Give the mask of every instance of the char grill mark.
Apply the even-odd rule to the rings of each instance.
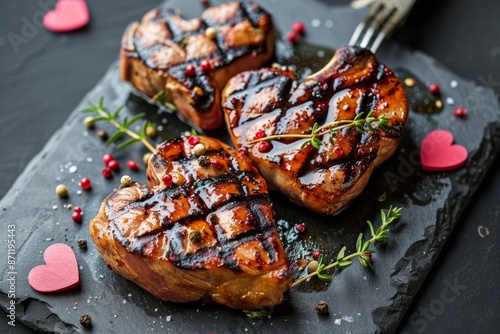
[[[255,4],[232,2],[206,9],[201,17],[186,21],[173,10],[155,9],[146,14],[140,23],[132,23],[126,30],[122,39],[120,73],[122,80],[131,82],[139,91],[156,100],[161,96],[161,102],[168,102],[174,104],[181,115],[195,125],[204,130],[216,129],[223,122],[220,107],[220,93],[229,78],[242,71],[261,67],[274,55],[274,30],[271,20],[271,16]],[[214,28],[215,36],[206,33],[208,28]]]
[[[408,103],[404,87],[390,69],[378,62],[369,50],[350,47],[338,49],[332,60],[323,69],[300,82],[296,81],[293,74],[286,68],[268,68],[241,73],[229,81],[223,93],[223,108],[233,144],[238,148],[242,146],[247,148],[250,156],[270,186],[281,190],[296,204],[304,205],[315,211],[327,214],[334,214],[359,194],[366,184],[373,168],[393,154],[402,135],[408,112]],[[336,121],[350,121],[360,114],[366,115],[371,112],[374,117],[389,117],[387,131],[380,130],[360,134],[352,126],[339,131],[333,135],[326,131],[317,137],[323,143],[316,150],[308,142],[310,138],[291,137],[267,139],[271,150],[265,152],[258,149],[261,143],[249,143],[262,136],[297,135],[310,134],[315,122],[321,127]]]
[[[252,189],[240,181],[249,176],[252,180],[258,175],[252,171],[242,171],[238,169],[234,158],[222,151],[207,151],[204,155],[226,161],[229,172],[213,177],[199,178],[196,173],[198,157],[194,155],[187,156],[185,151],[180,148],[185,144],[181,138],[170,142],[169,150],[174,152],[174,156],[169,156],[169,160],[162,158],[153,160],[156,167],[165,167],[168,163],[180,165],[186,173],[187,184],[177,185],[160,190],[151,196],[145,196],[127,205],[117,212],[111,212],[109,205],[107,214],[113,222],[111,225],[114,237],[126,248],[133,253],[144,255],[144,249],[150,243],[164,237],[168,242],[168,250],[163,257],[170,260],[179,267],[189,269],[200,267],[197,261],[201,262],[208,257],[221,257],[226,267],[233,270],[240,270],[233,258],[235,249],[253,239],[260,241],[265,250],[273,249],[270,237],[275,231],[271,219],[271,213],[262,205],[269,205],[268,195],[260,193],[258,187]],[[210,247],[204,247],[193,253],[185,253],[185,241],[187,234],[185,227],[195,220],[202,219],[207,216],[207,221],[211,222],[211,228],[218,241]],[[120,217],[131,210],[140,210],[144,216],[156,216],[161,223],[161,227],[139,233],[133,237],[125,236],[116,223]],[[227,237],[218,216],[234,209],[241,209],[246,208],[245,224],[251,227],[233,236]],[[184,203],[186,198],[192,204],[193,209],[177,211],[186,212],[185,216],[175,217],[168,214],[176,211],[176,205],[169,209],[165,208],[175,202]],[[215,195],[218,189],[234,190],[211,202],[210,198]],[[275,260],[274,251],[269,254],[271,261]],[[228,224],[234,224],[234,220],[231,216]]]
[[[205,15],[198,19],[192,19],[191,21],[199,22],[196,29],[189,31],[184,30],[179,24],[180,16],[172,9],[157,10],[152,13],[151,23],[157,26],[163,26],[166,32],[163,38],[167,38],[172,41],[178,44],[187,43],[186,39],[200,35],[204,35],[206,28],[210,27],[219,28],[227,26],[232,26],[245,21],[249,21],[255,29],[259,29],[259,21],[269,14],[259,7],[252,4],[244,3],[232,3],[235,11],[234,18],[223,22],[218,22]],[[228,46],[225,37],[219,33],[216,37],[215,41],[216,51],[204,57],[189,58],[183,68],[189,63],[194,64],[203,59],[214,59],[219,62],[214,66],[218,67],[228,65],[235,59],[252,52],[258,53],[263,51],[264,46],[253,48],[249,46],[235,47]],[[145,45],[143,36],[135,34],[133,40],[134,45],[138,57],[144,60],[151,69],[168,70],[173,75],[177,74],[180,79],[189,79],[185,74],[181,75],[177,68],[171,72],[167,66],[163,68],[153,61],[151,54],[163,46],[165,42],[164,39],[158,40],[152,45]]]

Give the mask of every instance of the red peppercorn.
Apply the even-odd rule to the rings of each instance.
[[[317,105],[317,106],[316,110],[321,111],[326,111],[328,107],[328,104],[323,102],[319,102]]]
[[[306,229],[306,225],[304,223],[300,223],[295,225],[295,229],[300,233],[304,233]]]
[[[287,39],[289,42],[294,44],[298,42],[299,36],[299,34],[297,32],[293,31],[289,31],[287,34]]]
[[[302,35],[305,31],[305,26],[303,22],[299,21],[298,21],[294,23],[293,23],[292,27],[292,31],[296,32],[298,34]]]
[[[167,186],[171,186],[173,182],[173,179],[171,174],[165,174],[162,178],[163,183]]]
[[[106,167],[102,169],[101,174],[106,178],[111,178],[112,176],[112,172],[111,168],[107,167]]]
[[[139,164],[136,162],[132,160],[128,160],[126,164],[128,165],[126,166],[132,170],[139,170]]]
[[[82,216],[81,212],[74,211],[72,215],[72,218],[74,222],[81,222],[82,220]]]
[[[200,69],[204,72],[210,71],[212,67],[212,66],[209,60],[204,60],[202,61],[201,61],[200,65]]]
[[[238,149],[238,153],[241,155],[247,155],[248,151],[246,147],[242,147]]]
[[[206,0],[200,0],[200,3],[204,6],[208,5],[208,2],[210,1]]]
[[[231,102],[234,106],[236,104],[238,100],[237,99],[236,97],[232,97],[231,100]]]
[[[460,107],[456,107],[454,111],[454,115],[457,117],[462,117],[460,118],[466,117],[468,113],[467,109]]]
[[[78,212],[81,213],[82,211],[81,207],[77,206],[75,207],[74,208],[74,212]]]
[[[189,76],[194,76],[196,73],[196,68],[192,65],[187,65],[185,70],[185,74]]]
[[[318,250],[312,252],[312,258],[315,260],[319,260],[317,259],[321,256],[321,252]]]
[[[334,147],[334,151],[337,156],[340,157],[344,156],[344,153],[341,147],[337,145],[337,146]]]
[[[222,164],[220,163],[221,162],[215,159],[212,159],[210,162],[213,167],[216,168],[222,168]]]
[[[91,180],[87,178],[86,179],[85,177],[80,180],[79,184],[82,189],[87,190],[91,188]]]
[[[260,139],[264,137],[265,137],[265,132],[263,130],[259,130],[255,133],[254,138],[255,139]]]
[[[172,256],[170,256],[169,259],[170,262],[174,262],[175,260],[176,259]]]
[[[260,153],[266,153],[270,151],[271,151],[272,147],[271,143],[270,143],[267,141],[260,141],[258,145],[258,149]]]
[[[114,159],[111,154],[105,154],[104,156],[103,154],[102,160],[104,163],[104,164],[108,165],[109,162],[113,160],[114,160]]]
[[[363,145],[359,145],[358,150],[358,155],[363,155],[365,154],[364,150],[364,146]]]
[[[188,139],[188,144],[192,147],[196,146],[200,141],[200,138],[196,136],[189,136]]]
[[[244,180],[247,182],[251,182],[251,178],[249,176],[245,176]]]
[[[118,171],[120,168],[119,162],[115,160],[111,160],[107,165],[112,171]]]
[[[430,84],[429,89],[429,91],[432,93],[430,94],[436,95],[440,95],[440,86],[438,84],[432,83],[434,84]]]

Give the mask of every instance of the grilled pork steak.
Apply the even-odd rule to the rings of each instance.
[[[265,181],[247,157],[237,155],[231,148],[215,139],[204,137],[185,137],[160,144],[149,163],[147,173],[148,185],[136,183],[129,187],[121,187],[104,200],[96,217],[90,221],[90,233],[100,254],[113,270],[147,290],[158,298],[175,302],[189,302],[201,299],[218,303],[234,308],[251,310],[271,307],[280,303],[284,293],[291,285],[287,258],[275,227]],[[204,155],[194,155],[193,146],[199,139],[206,149]]]
[[[240,73],[229,81],[223,93],[223,107],[228,128],[235,148],[246,147],[249,155],[271,187],[279,189],[295,203],[324,214],[335,214],[360,193],[366,185],[374,167],[390,157],[395,152],[406,122],[408,113],[408,102],[403,85],[390,69],[378,62],[369,50],[351,47],[338,49],[331,61],[321,70],[300,83],[296,81],[293,73],[287,69],[268,68]],[[388,117],[388,126],[384,132],[380,127],[376,131],[358,132],[353,125],[331,134],[327,132],[317,138],[322,142],[318,149],[309,144],[302,148],[309,138],[279,138],[257,143],[253,140],[273,135],[294,134],[310,134],[316,121],[320,126],[339,120],[352,120],[361,113],[367,115],[371,110],[374,117]]]
[[[171,10],[153,9],[143,17],[141,23],[135,22],[129,25],[123,36],[120,54],[120,73],[122,80],[129,81],[140,91],[153,98],[173,103],[184,118],[204,130],[214,129],[220,126],[223,122],[220,104],[220,94],[228,79],[242,71],[260,68],[274,55],[274,30],[270,15],[265,12],[255,3],[233,2],[206,9],[200,18],[185,20]]]

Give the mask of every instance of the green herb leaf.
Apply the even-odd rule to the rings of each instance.
[[[352,261],[348,260],[344,261],[340,261],[338,264],[339,267],[343,269],[349,267],[352,263]]]
[[[169,110],[173,111],[177,111],[177,110],[176,106],[172,103],[168,102],[164,102],[164,104]]]
[[[137,114],[129,120],[126,126],[128,129],[132,125],[137,121],[144,117],[145,117],[145,113],[143,112]]]
[[[344,258],[345,250],[346,250],[346,246],[342,247],[337,256],[337,261],[342,260],[340,259]]]
[[[268,311],[266,310],[243,310],[243,311],[247,316],[248,317],[254,319],[262,319],[268,316]]]
[[[108,121],[108,118],[103,116],[97,116],[93,118],[93,122]]]
[[[319,149],[322,144],[322,141],[317,138],[312,138],[311,140],[311,144],[315,149]]]
[[[318,273],[317,276],[321,281],[327,282],[331,282],[333,278],[331,275],[326,274],[322,273]]]
[[[372,237],[375,237],[375,234],[374,229],[372,223],[368,220],[367,219],[367,223],[369,227],[370,231]]]
[[[311,133],[312,135],[317,134],[319,125],[318,124],[316,121],[313,125]]]
[[[120,139],[123,136],[124,132],[122,131],[118,131],[112,135],[106,142],[105,145],[106,147]]]
[[[184,47],[187,43],[188,36],[184,35],[182,36],[181,36],[177,42],[177,43],[180,47]]]
[[[357,252],[361,252],[361,250],[363,242],[363,233],[360,233],[357,239],[356,244],[356,248]]]
[[[120,149],[135,143],[140,141],[139,140],[139,139],[134,138],[130,138],[125,141],[117,145],[117,149]]]
[[[361,252],[366,252],[364,251],[368,250],[370,244],[370,240],[368,240],[364,242],[362,248],[361,247]]]

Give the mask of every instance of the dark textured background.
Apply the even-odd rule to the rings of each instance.
[[[35,30],[23,31],[25,21],[37,21],[45,9],[38,4],[43,2],[5,2],[0,23],[0,119],[2,144],[0,148],[0,196],[4,195],[17,176],[57,128],[61,126],[68,114],[101,77],[111,62],[115,60],[121,34],[124,26],[133,18],[138,18],[148,9],[156,5],[158,1],[109,2],[89,1],[92,21],[90,26],[78,32],[69,34],[55,35],[35,26]],[[497,239],[500,205],[498,199],[500,181],[499,158],[459,223],[409,311],[400,331],[415,333],[457,332],[478,333],[494,332],[500,321],[500,293],[496,287],[500,266]],[[467,0],[443,1],[419,0],[407,23],[396,37],[401,43],[428,53],[456,73],[466,78],[500,91],[500,4],[493,0],[480,0],[472,2]],[[443,292],[449,284],[467,287],[457,292],[458,297],[448,303],[443,303]],[[10,32],[27,37],[15,49],[7,38]],[[0,321],[0,332],[23,333],[27,331],[17,327],[15,332],[4,321]],[[490,234],[485,239],[478,235],[478,226],[488,227]],[[335,4],[347,1],[323,1]]]

